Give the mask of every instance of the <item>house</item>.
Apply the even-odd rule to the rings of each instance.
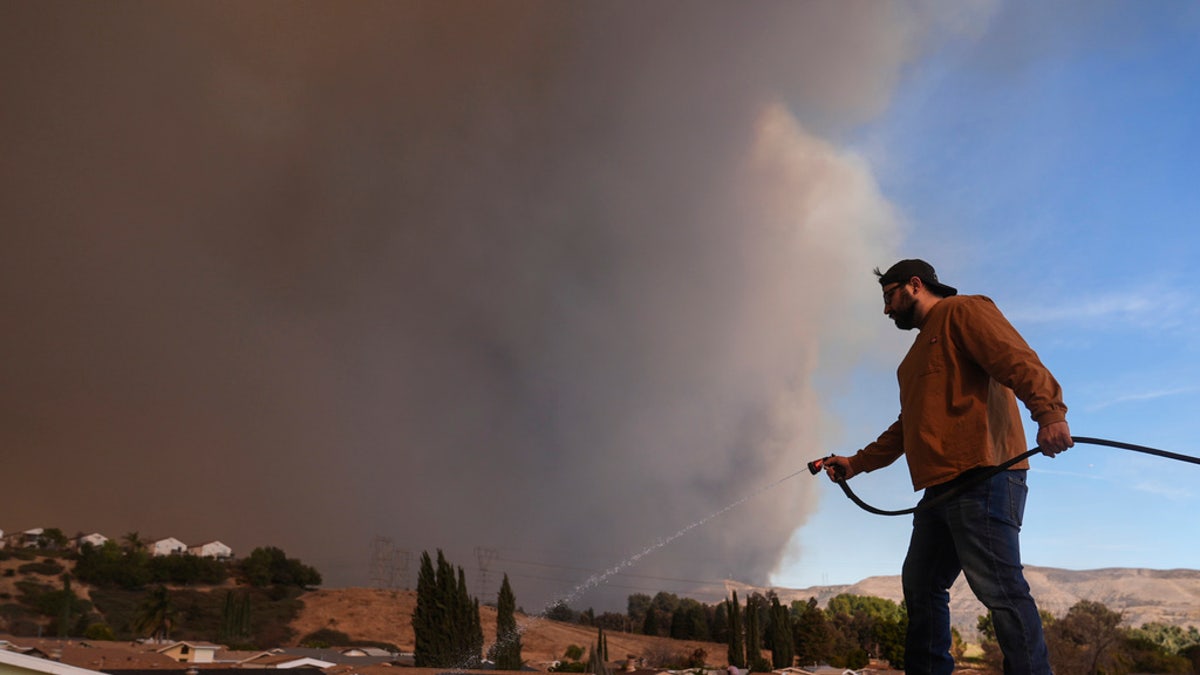
[[[186,553],[199,557],[203,557],[214,558],[220,560],[225,560],[233,557],[233,553],[231,548],[219,541],[212,541],[200,545],[188,547]]]
[[[344,656],[355,657],[369,657],[390,659],[396,656],[388,650],[376,647],[349,647],[351,648],[342,649],[340,653]]]
[[[177,539],[172,537],[167,538],[155,541],[150,545],[150,551],[152,556],[164,556],[184,553],[188,550],[186,544]]]
[[[43,537],[45,530],[42,528],[33,528],[16,535],[17,541],[17,546],[24,548],[39,548],[43,546],[44,542]]]
[[[244,669],[279,669],[310,668],[325,669],[338,665],[337,663],[309,656],[304,656],[276,653],[271,653],[240,662],[237,666]]]
[[[4,549],[7,543],[4,537],[4,533],[2,529],[0,529],[0,549]]]
[[[82,548],[82,546],[86,544],[98,548],[102,546],[108,541],[107,537],[99,533],[93,533],[89,534],[76,536],[75,543],[76,548]]]
[[[223,648],[219,645],[203,642],[188,642],[178,642],[156,650],[158,654],[163,654],[178,662],[191,663],[214,663],[216,651]]]
[[[99,671],[91,670],[12,651],[0,650],[0,673],[7,675],[102,675]]]

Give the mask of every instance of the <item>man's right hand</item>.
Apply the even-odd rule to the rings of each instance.
[[[830,457],[826,458],[824,464],[827,475],[831,481],[838,482],[844,480],[848,480],[854,476],[855,472],[850,463],[849,458],[835,455],[831,455]]]

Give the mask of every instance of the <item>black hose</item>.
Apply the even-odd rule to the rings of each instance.
[[[876,515],[895,516],[911,514],[934,507],[960,494],[968,488],[990,478],[1016,464],[1036,454],[1041,453],[1041,447],[1036,447],[994,467],[989,467],[974,473],[967,479],[936,498],[907,509],[897,510],[883,510],[866,503],[849,488],[847,479],[840,479],[836,481],[846,496],[862,509]],[[1142,453],[1200,465],[1200,458],[1138,445],[1103,439],[1080,436],[1072,436],[1074,443],[1104,446]]]

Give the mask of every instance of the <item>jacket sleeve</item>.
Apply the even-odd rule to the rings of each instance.
[[[1030,347],[989,298],[977,295],[972,302],[956,305],[950,324],[951,335],[964,352],[995,380],[1011,389],[1024,404],[1035,421],[1041,426],[1065,420],[1067,408],[1064,403],[1061,386]]]
[[[878,439],[860,450],[853,456],[848,459],[855,473],[868,472],[891,464],[904,453],[902,420],[899,418],[880,435]]]

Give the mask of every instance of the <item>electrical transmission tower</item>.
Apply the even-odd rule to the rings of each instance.
[[[491,564],[498,559],[498,552],[494,549],[482,547],[476,547],[475,550],[479,565],[479,588],[477,591],[477,596],[481,602],[486,603],[488,598],[493,594],[489,592],[490,586],[488,582],[488,576]]]
[[[392,577],[393,588],[399,587],[405,590],[409,590],[409,571],[412,555],[410,551],[393,548]]]
[[[371,546],[369,578],[373,588],[393,588],[393,556],[395,548],[391,539],[383,536],[375,536],[372,541]]]
[[[402,589],[409,590],[409,574],[412,556],[411,552],[397,548],[391,538],[380,536],[375,536],[372,541],[370,559],[370,582],[373,587],[391,590]]]

